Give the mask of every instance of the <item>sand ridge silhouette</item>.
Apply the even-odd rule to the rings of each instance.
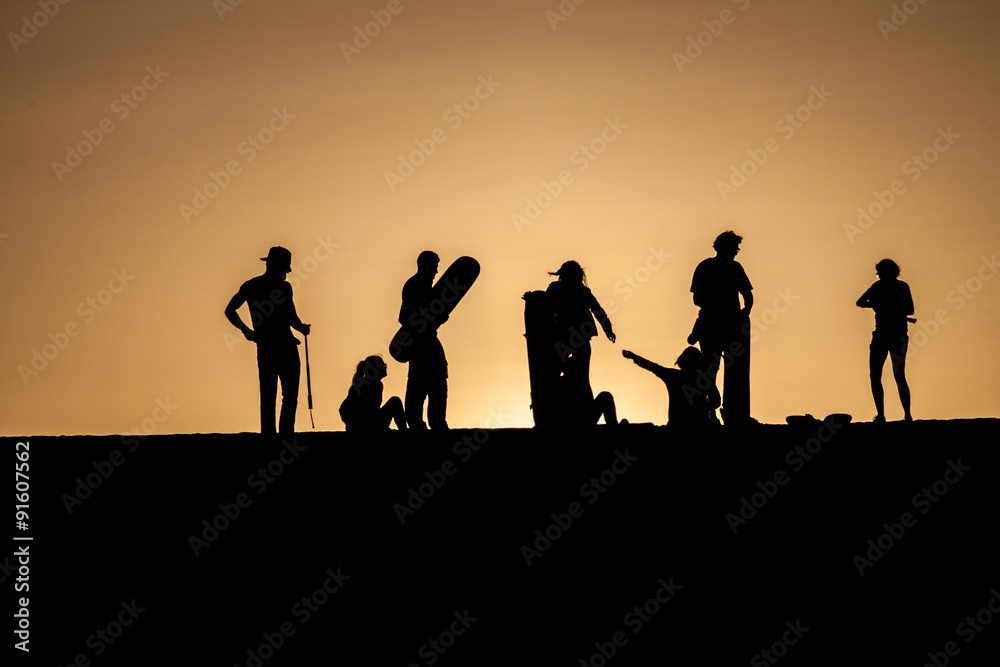
[[[991,524],[1000,507],[994,484],[1000,464],[998,419],[886,424],[814,422],[758,426],[751,436],[724,428],[692,435],[668,426],[597,427],[582,435],[542,429],[457,429],[445,432],[363,434],[310,432],[282,444],[249,433],[150,436],[102,478],[110,452],[123,449],[122,437],[31,437],[37,470],[35,522],[45,535],[36,556],[32,594],[38,627],[61,628],[38,651],[64,663],[86,647],[83,640],[125,600],[148,609],[101,658],[102,664],[135,664],[150,648],[177,660],[199,645],[199,660],[247,666],[271,637],[279,646],[266,664],[302,664],[315,654],[344,655],[350,646],[378,664],[429,664],[429,654],[453,664],[572,664],[615,649],[612,664],[650,664],[650,660],[684,658],[719,664],[743,663],[780,640],[788,622],[808,629],[782,663],[921,664],[954,636],[955,623],[983,607],[997,583]],[[961,651],[967,665],[996,648],[998,639],[989,627]],[[467,621],[442,654],[430,647],[461,617]],[[67,512],[67,496],[99,478],[101,482]],[[176,619],[184,616],[184,638],[178,641]]]

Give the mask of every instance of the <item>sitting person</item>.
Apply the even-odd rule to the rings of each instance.
[[[668,415],[668,424],[679,426],[703,426],[718,423],[715,412],[721,403],[721,398],[717,389],[707,372],[708,363],[704,356],[697,348],[687,347],[677,359],[676,364],[680,370],[665,368],[627,350],[622,353],[625,358],[631,360],[640,367],[651,372],[664,382],[668,391],[669,404]]]
[[[341,404],[339,412],[348,432],[375,432],[389,429],[394,420],[398,430],[403,431],[407,429],[402,401],[395,395],[382,405],[383,388],[382,379],[388,375],[386,364],[380,356],[370,356],[358,364],[348,395]]]

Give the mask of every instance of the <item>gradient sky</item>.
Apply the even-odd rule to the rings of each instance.
[[[545,287],[563,260],[577,259],[610,315],[619,340],[594,339],[592,385],[614,393],[622,419],[665,423],[668,397],[661,382],[620,357],[625,348],[669,366],[681,351],[696,314],[689,291],[692,272],[718,233],[731,228],[745,238],[739,257],[755,288],[751,413],[763,422],[780,423],[789,414],[847,412],[864,421],[875,415],[866,370],[873,313],[854,306],[884,256],[897,260],[917,305],[907,369],[916,419],[998,417],[1000,298],[997,175],[1000,171],[1000,6],[992,0],[930,0],[922,4],[867,0],[563,1],[551,0],[245,1],[234,6],[219,0],[71,2],[47,18],[36,1],[10,0],[0,10],[6,42],[2,56],[0,266],[7,310],[0,329],[0,431],[3,435],[226,432],[259,430],[254,348],[223,317],[224,305],[274,244],[292,250],[297,311],[313,327],[310,348],[316,429],[342,430],[337,410],[359,359],[381,353],[390,361],[385,396],[403,393],[407,367],[387,357],[404,283],[422,249],[436,250],[444,266],[463,254],[481,262],[481,278],[439,333],[450,363],[449,423],[454,427],[531,425],[521,293]],[[887,417],[902,418],[889,369],[885,369]],[[297,429],[309,429],[304,372]],[[399,167],[419,146],[412,174]],[[874,214],[860,226],[859,207]]]

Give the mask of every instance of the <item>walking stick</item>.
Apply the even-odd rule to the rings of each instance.
[[[313,415],[312,411],[313,407],[311,389],[311,383],[309,359],[308,346],[308,334],[304,334],[305,344],[305,352],[307,376],[307,394],[308,406],[312,428],[315,429],[315,425],[313,419]]]

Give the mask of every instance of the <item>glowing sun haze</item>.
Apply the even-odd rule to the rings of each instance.
[[[340,431],[338,411],[358,360],[380,353],[390,362],[385,395],[403,395],[407,367],[388,359],[403,287],[421,250],[435,250],[445,266],[463,254],[480,260],[480,279],[439,332],[449,360],[449,423],[454,427],[531,425],[521,294],[545,287],[561,263],[574,258],[586,269],[589,285],[610,314],[618,341],[593,340],[592,387],[613,392],[621,419],[665,423],[668,401],[662,382],[620,357],[623,348],[670,366],[682,350],[696,314],[689,290],[693,271],[719,233],[730,228],[745,238],[738,258],[753,284],[752,415],[764,422],[782,422],[789,414],[847,412],[864,421],[874,416],[866,362],[874,316],[854,303],[875,279],[874,264],[887,256],[899,263],[916,305],[907,369],[915,419],[998,417],[1000,366],[994,345],[1000,324],[996,173],[1000,173],[1000,6],[992,0],[870,2],[590,0],[581,4],[547,1],[388,0],[359,2],[220,0],[73,2],[44,17],[36,1],[16,0],[0,9],[7,45],[2,59],[0,268],[7,290],[0,363],[0,432],[11,435],[126,433],[145,422],[161,433],[258,431],[255,349],[226,321],[222,310],[243,281],[261,273],[269,246],[291,250],[296,308],[312,329],[309,342],[316,428]],[[884,379],[888,419],[903,415],[888,368]],[[309,429],[304,368],[296,427]]]

